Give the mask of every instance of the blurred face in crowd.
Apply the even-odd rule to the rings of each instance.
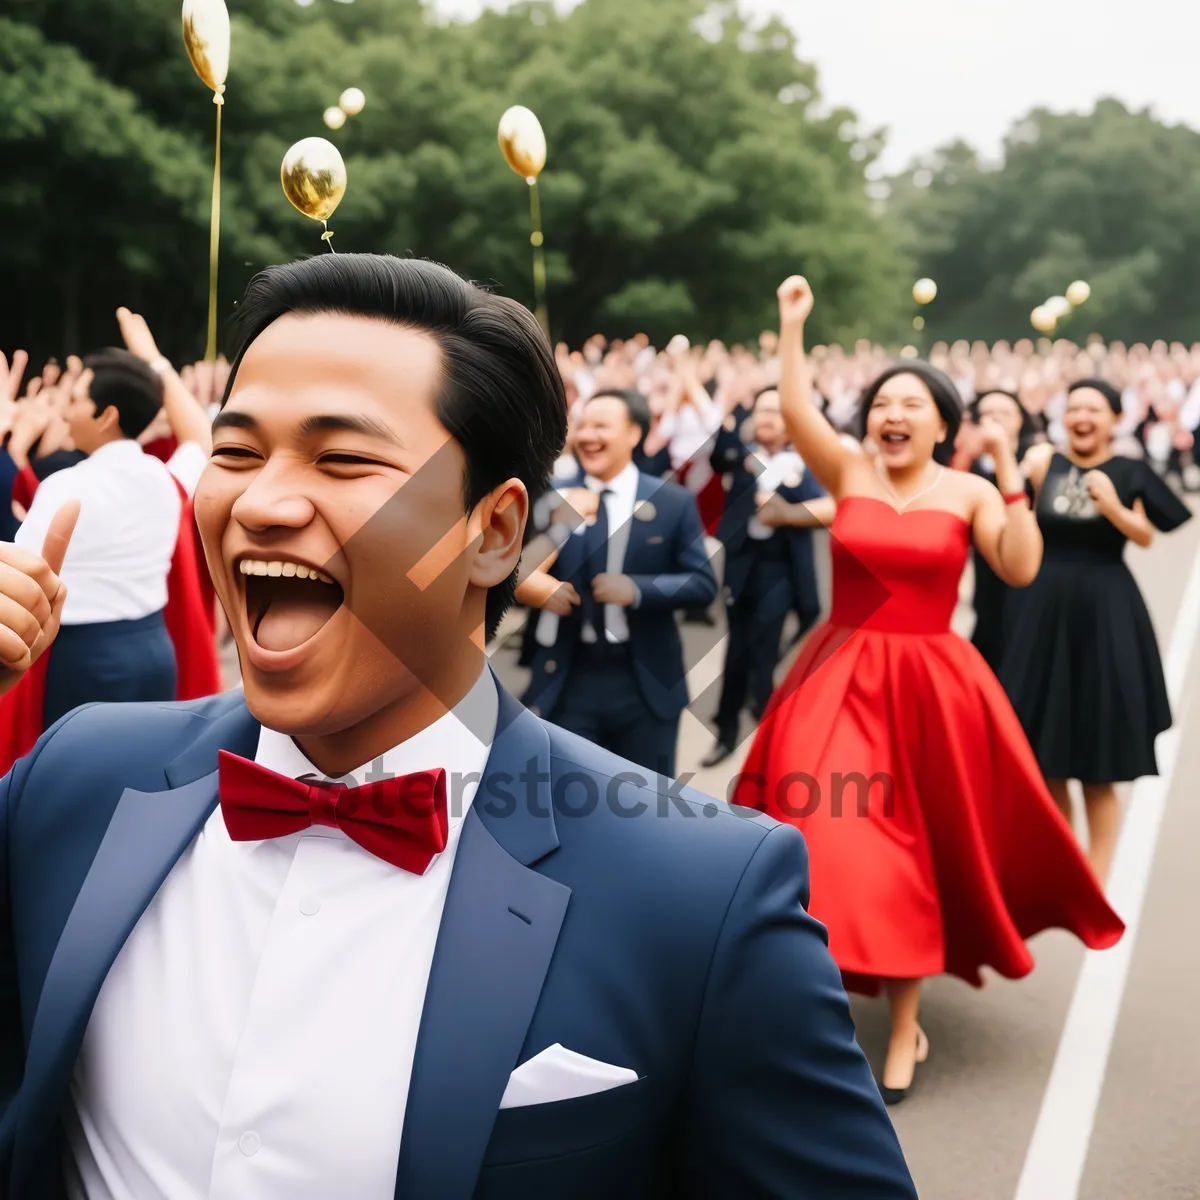
[[[442,368],[441,348],[428,333],[359,317],[325,313],[281,316],[252,341],[242,360],[228,401],[214,422],[212,458],[195,492],[195,512],[212,578],[238,646],[247,704],[257,719],[280,732],[315,738],[388,727],[395,714],[462,667],[481,625],[486,589],[504,580],[502,564],[485,562],[497,531],[515,518],[516,558],[527,500],[520,482],[511,480],[466,514],[464,500],[465,453],[437,418],[436,399]]]
[[[63,416],[68,426],[73,446],[86,454],[90,454],[103,445],[121,435],[116,407],[109,406],[102,412],[98,412],[89,392],[94,377],[92,370],[85,370],[80,375],[73,386],[69,400],[63,412]]]
[[[1105,452],[1110,442],[1116,417],[1108,401],[1102,393],[1092,388],[1080,388],[1069,394],[1063,423],[1069,439],[1071,451],[1079,457],[1087,458]]]
[[[932,457],[935,446],[946,439],[947,428],[928,387],[918,375],[901,373],[886,379],[873,399],[867,415],[866,432],[878,448],[881,459],[888,470],[897,471],[927,463]]]
[[[761,394],[755,403],[754,410],[754,436],[759,445],[769,452],[774,453],[783,448],[787,441],[787,433],[781,412],[779,395],[777,391],[771,390]]]
[[[632,418],[628,407],[621,398],[613,396],[599,396],[588,401],[583,407],[574,431],[574,449],[579,462],[586,474],[604,481],[611,480],[631,462],[633,453],[641,438],[641,429]]]
[[[994,393],[983,396],[977,406],[978,419],[981,426],[992,420],[1000,425],[1009,439],[1010,444],[1015,450],[1018,444],[1023,422],[1023,416],[1019,408],[1012,398],[1001,393]]]

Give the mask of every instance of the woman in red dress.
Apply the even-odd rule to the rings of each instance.
[[[887,371],[862,396],[862,424],[879,451],[873,458],[849,451],[814,406],[803,331],[813,300],[806,281],[795,276],[781,287],[781,405],[794,446],[838,505],[832,532],[833,602],[830,620],[811,634],[768,708],[738,783],[736,800],[801,828],[811,860],[812,914],[828,928],[830,947],[849,989],[871,995],[885,989],[891,1004],[891,1038],[879,1086],[889,1104],[903,1099],[929,1043],[917,1022],[921,980],[947,972],[981,987],[984,964],[1010,978],[1023,977],[1034,965],[1024,940],[1049,927],[1065,927],[1094,949],[1113,945],[1124,931],[1044,783],[1036,760],[1003,690],[975,648],[950,630],[960,580],[972,543],[1006,584],[1027,587],[1039,570],[1043,543],[1004,430],[989,424],[984,435],[999,485],[941,465],[960,420],[960,403],[951,380],[925,364],[906,364]]]

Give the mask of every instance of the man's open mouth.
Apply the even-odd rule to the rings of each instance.
[[[909,435],[901,432],[888,432],[881,435],[881,442],[890,445],[905,445],[910,439]]]
[[[316,568],[290,560],[266,560],[242,558],[236,566],[243,579],[247,619],[254,640],[264,650],[279,652],[294,649],[314,637],[342,605],[345,596],[342,586],[326,573]]]

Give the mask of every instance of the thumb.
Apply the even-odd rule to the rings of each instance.
[[[81,510],[80,501],[71,501],[58,509],[51,521],[45,537],[41,553],[42,558],[56,575],[60,573],[67,550]]]

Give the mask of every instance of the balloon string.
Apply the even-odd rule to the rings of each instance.
[[[213,96],[216,107],[216,125],[213,186],[211,208],[210,243],[210,263],[209,302],[206,361],[214,362],[217,354],[217,305],[218,255],[220,224],[221,131],[224,100],[220,91]]]
[[[327,221],[323,220],[322,223],[325,230],[321,236],[321,240],[325,241],[331,253],[336,253],[332,244],[332,239],[335,233],[328,229]]]
[[[532,231],[530,240],[533,247],[533,274],[537,317],[548,339],[550,335],[546,297],[546,274],[543,245],[544,241],[541,224],[540,201],[536,177],[530,177],[528,181],[530,190],[530,206]]]

